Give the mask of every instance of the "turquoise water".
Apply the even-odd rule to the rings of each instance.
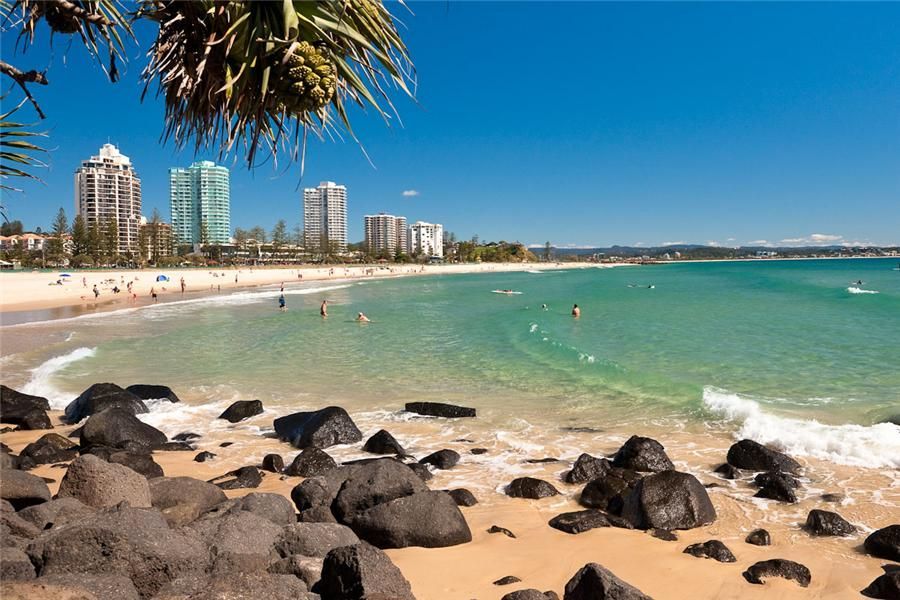
[[[800,454],[900,466],[900,427],[873,424],[900,411],[900,276],[896,260],[838,260],[702,263],[525,273],[492,273],[324,283],[287,289],[287,313],[277,311],[277,289],[178,302],[64,321],[3,328],[3,336],[32,335],[41,328],[72,333],[67,341],[7,359],[6,371],[16,371],[21,382],[63,403],[95,381],[166,383],[194,403],[253,397],[275,406],[296,407],[336,403],[360,410],[394,410],[413,399],[458,401],[480,408],[499,427],[512,419],[572,426],[599,425],[606,427],[651,420],[697,428],[713,423],[724,430],[787,446]],[[330,318],[318,317],[318,304],[328,298]],[[358,310],[367,313],[373,323],[354,323]],[[573,302],[583,309],[579,320],[569,315]],[[493,289],[514,289],[521,295],[493,294]],[[851,293],[858,279],[869,293]]]

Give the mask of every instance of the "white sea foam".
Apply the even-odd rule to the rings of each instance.
[[[63,409],[73,399],[70,394],[65,393],[56,388],[52,381],[55,374],[64,369],[71,364],[82,359],[94,356],[97,348],[80,347],[64,355],[54,357],[46,361],[37,367],[31,370],[31,379],[20,389],[24,393],[47,398],[52,409]]]
[[[834,425],[824,424],[812,419],[807,420],[777,416],[766,411],[758,401],[714,387],[705,387],[703,394],[703,403],[709,410],[727,420],[740,423],[740,427],[736,434],[739,438],[748,438],[763,444],[770,444],[794,455],[807,456],[847,465],[873,467],[900,467],[900,426],[884,423],[867,426],[854,424]]]
[[[852,294],[878,294],[879,292],[875,290],[868,290],[853,286],[847,288],[848,292]]]

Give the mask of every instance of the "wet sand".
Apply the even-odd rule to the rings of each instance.
[[[664,431],[638,431],[662,441],[680,470],[690,471],[705,484],[717,484],[708,490],[719,517],[711,526],[677,532],[678,542],[658,540],[645,532],[605,528],[572,535],[551,529],[546,522],[558,513],[580,509],[575,500],[582,486],[561,483],[559,474],[570,466],[570,462],[525,465],[528,474],[551,481],[563,494],[541,500],[508,499],[499,491],[515,474],[499,480],[493,472],[480,468],[466,449],[479,443],[440,441],[462,454],[461,464],[448,471],[436,471],[429,488],[470,487],[480,504],[462,510],[474,535],[471,543],[440,549],[409,548],[386,551],[411,583],[419,600],[442,599],[497,598],[515,589],[534,588],[562,593],[566,581],[587,562],[597,562],[656,599],[799,598],[859,598],[859,592],[881,573],[883,561],[861,553],[861,543],[870,531],[899,521],[900,489],[895,473],[803,461],[812,494],[793,506],[753,499],[748,484],[723,481],[711,472],[717,458],[720,463],[731,440],[722,437],[701,454],[691,454],[688,446],[667,438]],[[154,452],[154,458],[168,475],[210,479],[240,466],[255,464],[267,452],[279,452],[288,463],[299,451],[286,444],[260,434],[258,428],[240,424],[211,432],[196,442],[196,452]],[[755,561],[782,557],[805,564],[813,574],[808,589],[786,580],[772,579],[761,586],[748,584],[740,574]],[[799,527],[812,507],[838,512],[861,530],[854,536],[845,538],[814,538]],[[738,558],[736,563],[727,564],[683,554],[686,545],[714,539],[724,542]],[[441,426],[434,420],[384,421],[383,425],[401,440],[435,434]],[[265,473],[260,488],[226,492],[231,497],[256,491],[275,492],[287,496],[301,478]],[[17,431],[0,434],[0,439],[16,452],[46,431]],[[744,542],[747,532],[762,525],[772,533],[773,546],[755,547]],[[842,492],[836,481],[852,481],[855,492],[841,504],[822,501],[820,492]],[[65,470],[45,464],[32,472],[56,480],[49,486],[54,493]],[[327,449],[339,459],[363,455],[357,446]],[[491,583],[509,574],[519,577],[523,582],[498,588]],[[517,538],[485,533],[494,524],[513,530]],[[615,450],[614,444],[582,449],[599,457]],[[193,462],[193,456],[204,449],[218,455],[206,463]],[[250,421],[256,425],[272,424],[270,413]],[[60,425],[53,432],[66,434],[75,427]],[[521,460],[544,458],[524,452]],[[235,441],[235,445],[220,448],[222,441]]]

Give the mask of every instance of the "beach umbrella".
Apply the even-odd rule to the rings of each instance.
[[[63,273],[58,276],[62,277],[71,277],[71,275],[67,273]]]
[[[164,275],[159,275],[156,279],[157,283],[158,282],[170,281],[169,277]]]

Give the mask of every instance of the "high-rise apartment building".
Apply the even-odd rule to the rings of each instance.
[[[381,213],[377,215],[368,215],[364,216],[365,224],[365,240],[368,251],[374,254],[385,252],[392,254],[399,250],[405,252],[407,248],[407,222],[406,218]]]
[[[328,252],[332,251],[345,252],[347,248],[347,190],[345,186],[328,181],[320,183],[318,187],[304,189],[303,196],[304,245],[308,251]]]
[[[209,161],[199,161],[186,168],[170,168],[170,205],[173,233],[176,244],[226,244],[230,242],[231,235],[230,218],[230,186],[229,169]]]
[[[408,237],[408,246],[410,255],[418,255],[443,257],[443,226],[440,224],[435,224],[419,221],[409,226]]]
[[[115,145],[107,143],[102,146],[98,155],[84,161],[75,173],[75,202],[76,214],[81,215],[89,228],[96,225],[105,231],[111,220],[116,223],[118,235],[118,253],[125,256],[140,252],[139,233],[141,214],[141,183],[128,157],[121,154]]]

